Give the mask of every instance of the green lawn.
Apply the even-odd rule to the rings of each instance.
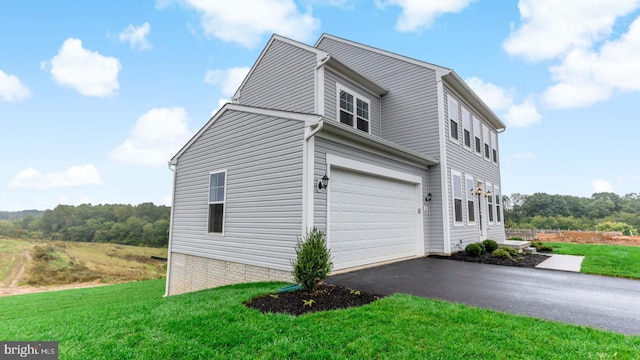
[[[596,274],[640,279],[640,247],[634,246],[605,245],[591,244],[580,244],[556,242],[548,242],[553,248],[553,253],[572,255],[580,255],[585,256],[581,269],[582,273]]]
[[[273,283],[246,284],[163,298],[164,280],[153,280],[94,288],[24,295],[0,298],[0,340],[60,341],[60,359],[281,359],[290,358],[313,359],[428,359],[636,359],[640,353],[640,337],[624,335],[519,316],[515,316],[439,301],[433,301],[405,295],[394,295],[363,307],[294,317],[280,314],[265,314],[245,307],[241,303],[259,294],[273,291],[283,284]]]

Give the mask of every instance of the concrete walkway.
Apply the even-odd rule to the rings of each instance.
[[[581,266],[585,256],[566,255],[552,254],[549,259],[544,261],[535,267],[541,269],[557,270],[561,271],[574,272],[580,272]]]
[[[640,281],[620,278],[559,271],[480,264],[426,257],[330,276],[326,282],[364,291],[386,295],[402,293],[460,303],[510,313],[587,326],[629,334],[640,335]]]

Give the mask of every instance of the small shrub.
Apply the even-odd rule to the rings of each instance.
[[[296,282],[300,284],[304,289],[309,291],[314,290],[317,285],[328,276],[334,264],[330,260],[330,252],[327,248],[325,232],[314,227],[311,232],[307,233],[304,239],[298,241],[295,248],[297,256],[296,260],[292,261],[292,273]]]
[[[523,240],[522,237],[514,236],[511,237],[507,240],[521,241]]]
[[[492,253],[494,250],[498,249],[498,245],[496,241],[489,239],[487,239],[482,242],[485,248],[486,252]]]
[[[482,248],[480,244],[478,243],[471,243],[473,244],[469,244],[465,247],[465,251],[468,255],[473,256],[480,256],[478,255],[482,254]]]
[[[485,249],[486,251],[484,244],[482,242],[478,242],[475,244],[478,244],[480,246],[481,250],[481,254],[485,252]]]
[[[497,249],[492,252],[492,256],[495,258],[510,259],[512,259],[512,257],[511,253],[507,250],[505,250],[509,248],[501,248]]]
[[[552,252],[553,250],[552,246],[545,244],[544,243],[539,241],[534,241],[536,242],[532,242],[531,246],[535,248],[539,252]]]
[[[517,250],[513,248],[508,247],[504,246],[506,247],[501,248],[508,252],[511,256],[518,256],[519,254],[518,250]]]

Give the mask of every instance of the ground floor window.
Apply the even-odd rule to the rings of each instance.
[[[209,187],[209,200],[208,223],[208,233],[223,233],[224,221],[224,213],[226,186],[226,171],[210,172]]]

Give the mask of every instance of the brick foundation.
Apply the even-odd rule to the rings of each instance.
[[[290,272],[262,267],[226,261],[207,258],[177,253],[171,253],[171,263],[169,268],[171,272],[168,293],[168,295],[174,295],[227,285],[241,283],[265,281],[278,281],[293,282],[293,277]]]

